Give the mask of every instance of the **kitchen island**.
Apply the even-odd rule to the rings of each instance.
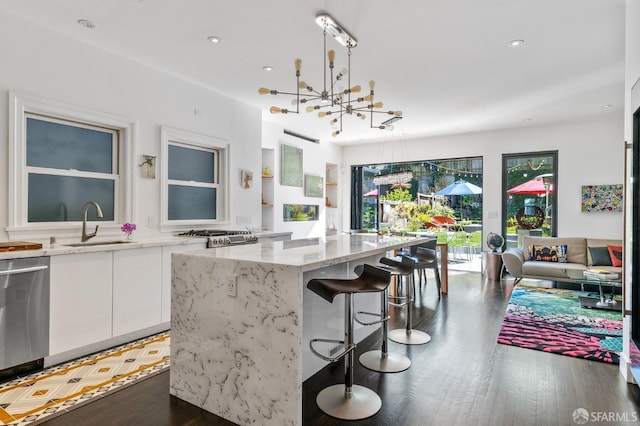
[[[342,338],[344,306],[342,298],[329,305],[306,289],[306,282],[316,277],[354,278],[353,267],[365,263],[375,263],[389,251],[425,242],[426,238],[384,236],[370,235],[340,235],[318,240],[286,241],[177,253],[172,256],[171,357],[170,394],[238,424],[298,425],[302,423],[302,382],[323,367],[326,363],[312,355],[308,348],[308,340],[315,337]],[[379,311],[379,296],[374,293],[355,297],[356,310]],[[375,331],[377,327],[361,327],[355,330],[356,342]]]

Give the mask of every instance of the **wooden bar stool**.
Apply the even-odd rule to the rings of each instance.
[[[365,387],[353,384],[354,351],[355,347],[353,336],[354,317],[353,308],[353,295],[359,293],[384,292],[389,285],[391,276],[390,272],[365,264],[359,277],[355,279],[313,279],[308,282],[307,287],[322,298],[331,303],[338,294],[345,294],[344,340],[320,339],[311,339],[310,344],[310,350],[317,356],[326,361],[335,362],[345,356],[345,383],[329,386],[318,393],[316,400],[318,407],[325,413],[336,418],[346,420],[358,420],[370,417],[380,410],[382,403],[380,397],[373,391]],[[315,342],[344,344],[344,348],[340,353],[334,356],[326,356],[319,353],[313,346]]]
[[[387,373],[404,371],[411,366],[411,362],[409,358],[401,354],[393,353],[388,353],[388,320],[390,319],[389,312],[389,287],[385,291],[381,292],[381,307],[379,313],[375,313],[360,311],[356,313],[355,321],[362,325],[368,326],[381,323],[381,350],[374,350],[363,353],[359,359],[360,364],[373,371]],[[397,266],[391,266],[383,264],[374,266],[381,268],[390,272],[391,276],[399,280],[407,277],[413,274],[413,267],[412,263],[409,259]],[[375,321],[367,322],[359,319],[357,315],[368,315],[378,317]],[[357,265],[354,271],[359,275],[362,273],[363,265]]]

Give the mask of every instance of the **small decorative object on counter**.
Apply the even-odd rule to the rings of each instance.
[[[134,231],[136,230],[136,225],[132,223],[126,223],[122,225],[121,229],[124,233],[125,232],[127,240],[128,239],[130,239],[133,232]]]

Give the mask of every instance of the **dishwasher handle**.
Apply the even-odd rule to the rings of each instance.
[[[35,272],[44,270],[48,269],[48,265],[40,265],[42,266],[37,266],[17,269],[9,270],[0,270],[0,276],[7,275],[13,275],[18,274]]]

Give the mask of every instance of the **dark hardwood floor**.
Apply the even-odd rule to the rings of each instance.
[[[575,425],[571,414],[580,407],[591,413],[612,413],[620,419],[640,418],[640,387],[625,383],[618,371],[618,366],[496,344],[496,340],[512,287],[512,280],[488,283],[477,273],[451,273],[448,294],[438,301],[433,280],[429,281],[427,288],[419,291],[415,309],[416,327],[431,334],[432,342],[418,346],[406,346],[390,342],[390,351],[406,354],[412,361],[412,367],[405,372],[390,374],[375,373],[356,365],[355,382],[373,389],[381,396],[383,403],[381,411],[370,419],[348,423],[358,425]],[[169,373],[165,372],[43,423],[47,425],[225,425],[231,423],[168,395]],[[315,394],[325,386],[342,382],[343,366],[340,362],[325,368],[303,384],[303,416],[305,425],[342,425],[346,423],[327,416],[320,412],[315,403]],[[358,354],[378,345],[379,334],[375,333],[358,346]],[[395,317],[392,329],[402,325],[403,318]]]

